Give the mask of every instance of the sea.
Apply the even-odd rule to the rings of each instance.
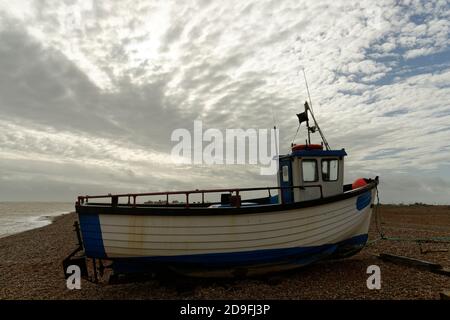
[[[38,228],[50,224],[53,217],[74,211],[74,202],[0,202],[0,238],[32,229]]]

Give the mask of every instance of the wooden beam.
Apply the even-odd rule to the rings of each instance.
[[[440,264],[422,260],[412,258],[408,257],[389,254],[383,254],[383,253],[377,256],[382,260],[385,261],[409,266],[428,270],[434,273],[447,276],[450,276],[450,268],[445,268]]]
[[[434,274],[435,273],[442,275],[450,276],[450,268],[443,268],[439,269],[435,269],[431,270]]]
[[[440,299],[443,300],[450,300],[450,291],[443,291],[445,292],[441,292],[440,295]]]
[[[395,255],[391,254],[387,254],[381,253],[378,257],[382,260],[399,264],[403,264],[415,267],[423,268],[431,270],[442,270],[442,265],[435,263],[408,257]]]

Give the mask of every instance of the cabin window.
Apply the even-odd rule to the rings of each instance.
[[[283,182],[289,182],[289,167],[287,166],[283,166],[282,169],[282,176]]]
[[[322,160],[322,180],[325,181],[337,181],[338,179],[338,160],[336,159],[326,159]]]
[[[306,182],[313,182],[318,181],[317,165],[316,160],[310,159],[306,160],[302,160],[302,167],[303,181]]]

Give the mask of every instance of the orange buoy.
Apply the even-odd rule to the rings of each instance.
[[[355,180],[352,185],[352,189],[355,189],[363,187],[368,184],[364,178],[359,178]]]
[[[321,150],[323,149],[323,145],[319,144],[306,144],[308,145],[302,144],[296,144],[292,146],[292,151],[307,150]]]

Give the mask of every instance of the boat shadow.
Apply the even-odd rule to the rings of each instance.
[[[301,282],[304,281],[311,282],[320,281],[325,277],[332,279],[344,279],[356,270],[360,270],[361,280],[363,280],[367,266],[373,263],[372,259],[368,257],[357,257],[359,256],[348,259],[332,259],[321,261],[308,265],[288,270],[269,273],[262,275],[248,276],[236,274],[233,278],[213,277],[193,277],[184,275],[168,270],[145,274],[123,274],[110,277],[108,283],[113,286],[121,284],[140,284],[139,287],[148,285],[165,289],[174,292],[180,297],[191,297],[206,289],[217,288],[224,290],[238,290],[247,284],[251,285],[277,287],[282,285],[287,282],[294,280]]]

